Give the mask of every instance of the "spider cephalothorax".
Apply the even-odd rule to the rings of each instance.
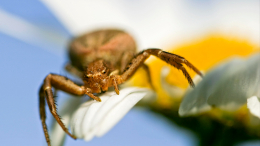
[[[102,91],[106,91],[108,88],[108,79],[110,71],[108,66],[107,63],[104,62],[104,60],[98,60],[89,64],[85,72],[84,71],[84,76],[83,80],[85,85],[85,87],[92,89],[93,92],[95,93],[99,93]]]
[[[89,88],[93,93],[99,93],[102,91],[107,91],[109,86],[114,86],[117,93],[119,94],[118,88],[117,86],[117,82],[114,81],[119,77],[115,75],[118,74],[118,70],[114,70],[109,63],[103,60],[96,60],[88,65],[88,66],[85,70],[83,80],[85,87],[85,88]]]
[[[50,146],[50,141],[45,121],[46,117],[45,110],[45,98],[53,116],[67,134],[76,140],[76,137],[72,135],[64,125],[57,113],[54,98],[52,91],[52,87],[74,95],[86,95],[98,101],[101,101],[99,97],[93,93],[99,93],[103,91],[107,91],[109,87],[113,86],[117,94],[119,94],[119,90],[118,86],[128,80],[136,71],[139,67],[143,67],[146,71],[150,84],[151,82],[150,74],[148,66],[143,63],[151,55],[155,56],[176,68],[182,71],[191,86],[195,86],[190,76],[182,64],[184,64],[194,70],[197,74],[202,75],[198,69],[197,69],[183,57],[154,48],[146,49],[136,54],[136,46],[132,37],[128,34],[120,30],[109,29],[107,30],[102,30],[91,32],[74,39],[71,43],[69,49],[69,57],[71,62],[66,66],[66,70],[72,74],[76,75],[82,79],[85,85],[78,85],[62,75],[52,74],[47,75],[42,86],[41,86],[39,94],[40,100],[40,111],[41,119],[46,140],[49,146]]]

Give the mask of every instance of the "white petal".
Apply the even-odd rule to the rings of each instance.
[[[161,84],[163,88],[170,96],[174,98],[178,98],[183,97],[183,94],[184,96],[186,90],[184,89],[170,84],[166,81],[166,77],[168,76],[170,72],[170,68],[165,66],[161,69],[160,80]],[[196,86],[202,79],[201,76],[197,75],[193,78],[193,81]],[[189,86],[187,90],[192,90],[191,86],[190,88]],[[202,71],[201,71],[202,73],[204,72]]]
[[[166,78],[170,72],[170,68],[165,66],[165,68],[164,66],[161,70],[160,81],[163,89],[172,97],[182,97],[184,95],[185,91],[185,90],[176,86],[172,85],[171,86],[168,82],[167,84]]]
[[[73,98],[69,98],[62,106],[58,112],[59,114],[62,118],[62,120],[66,127],[70,124],[70,122],[72,115],[74,112],[79,106],[82,102],[82,100],[81,99],[76,97],[71,97]],[[51,144],[55,146],[63,146],[63,145],[65,138],[66,134],[62,129],[58,123],[57,123],[55,119],[53,119],[52,124],[51,133],[50,131]]]
[[[257,96],[253,96],[247,99],[247,107],[252,115],[253,115],[259,118],[260,120],[260,98],[257,97]]]
[[[256,54],[248,59],[249,60],[242,60],[238,62],[231,67],[227,70],[222,73],[222,74],[226,74],[219,81],[219,82],[214,91],[208,98],[208,104],[213,105],[214,105],[223,109],[230,110],[235,110],[246,103],[247,98],[251,97],[252,96],[260,96],[259,94],[260,84],[260,54]]]
[[[120,121],[129,110],[140,100],[147,94],[142,92],[140,93],[134,93],[130,94],[121,101],[120,104],[118,104],[112,109],[111,110],[102,122],[100,126],[99,130],[97,134],[99,137],[103,135],[111,129],[116,123]]]
[[[207,102],[209,96],[210,96],[214,89],[218,81],[221,77],[223,71],[228,69],[231,66],[236,62],[239,60],[233,60],[225,64],[223,64],[218,67],[204,76],[203,80],[196,86],[194,90],[192,90],[185,96],[180,105],[179,112],[180,115],[183,116],[187,116],[193,114],[201,113],[207,111],[211,109],[211,105],[210,107]]]
[[[155,102],[157,98],[157,94],[156,91],[152,90],[147,90],[147,92],[145,93],[147,93],[142,99],[139,103],[138,101],[138,104],[145,105],[151,104],[151,103]]]
[[[252,1],[220,0],[213,3],[208,3],[208,1],[198,2],[177,0],[151,1],[147,0],[137,1],[123,1],[113,0],[109,1],[103,0],[97,0],[93,1],[83,0],[78,1],[68,0],[63,1],[59,0],[40,0],[49,7],[52,11],[74,35],[102,27],[115,27],[133,30],[129,33],[134,33],[140,42],[140,48],[146,48],[150,46],[159,47],[165,46],[171,42],[185,42],[185,40],[190,40],[190,38],[197,38],[215,30],[218,32],[230,35],[231,34],[240,37],[250,39],[255,44],[259,44],[259,14],[259,1]]]
[[[78,138],[82,138],[83,136],[81,125],[83,125],[83,119],[86,117],[81,115],[85,115],[87,112],[89,108],[89,104],[90,105],[96,101],[90,100],[92,101],[89,101],[81,105],[73,115],[71,122],[71,130],[72,134],[76,136]],[[73,125],[80,125],[75,127]]]
[[[48,29],[45,27],[41,27],[41,25],[35,25],[27,21],[20,17],[14,15],[5,11],[0,8],[0,18],[1,22],[0,27],[0,32],[4,33],[22,41],[38,47],[43,48],[51,52],[60,55],[63,51],[64,53],[64,48],[67,44],[68,41],[66,37],[65,38],[63,34],[61,34],[57,31],[52,29]]]
[[[192,78],[194,79],[192,79],[195,85],[196,85],[200,82],[201,82],[203,78],[199,75],[197,74]],[[200,71],[203,75],[204,77],[204,71],[201,71],[200,69]]]
[[[232,110],[236,109],[242,105],[246,103],[246,99],[254,95],[259,95],[260,81],[260,55],[256,54],[247,60],[237,59],[233,59],[226,63],[221,64],[207,74],[199,84],[195,88],[195,89],[188,93],[184,98],[180,106],[179,113],[181,116],[200,113],[205,111],[210,110],[212,105],[228,110]]]
[[[108,92],[100,96],[102,102],[89,101],[81,105],[78,110],[74,114],[71,124],[72,133],[79,138],[83,138],[87,141],[91,140],[95,136],[101,136],[111,129],[137,102],[143,98],[148,90],[146,89],[138,88],[130,87],[132,88],[127,88],[120,90],[120,94],[118,96],[114,91]]]

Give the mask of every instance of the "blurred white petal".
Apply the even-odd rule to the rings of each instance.
[[[247,99],[247,107],[252,115],[253,115],[259,118],[260,120],[260,98],[257,97],[257,96],[253,96]]]
[[[147,93],[142,99],[139,103],[143,105],[147,105],[155,102],[157,98],[157,93],[153,90],[148,90]]]
[[[222,77],[221,77],[217,86],[216,87],[214,92],[212,92],[208,99],[208,104],[217,106],[227,110],[235,110],[246,103],[247,99],[248,98],[252,96],[256,96],[260,97],[259,91],[260,87],[260,54],[258,54],[251,57],[246,60],[241,60],[241,63],[238,63],[231,67],[227,70],[221,73],[226,75]]]
[[[166,92],[172,97],[177,98],[182,98],[185,93],[186,89],[181,88],[170,84],[166,81],[166,77],[168,76],[170,72],[170,68],[166,66],[165,66],[161,69],[160,80],[162,87],[165,91]],[[196,85],[202,80],[201,76],[197,75],[195,75],[195,77],[193,79],[194,84]],[[190,87],[186,90],[192,90],[192,88]],[[202,73],[204,72],[202,71],[201,71]]]
[[[59,0],[42,0],[43,3],[47,5],[66,27],[70,30],[72,34],[76,35],[99,28],[110,27],[114,27],[126,29],[131,33],[140,41],[138,44],[141,49],[147,48],[152,46],[161,48],[171,45],[184,42],[191,39],[206,35],[213,32],[222,33],[228,35],[240,37],[244,39],[246,38],[256,44],[260,44],[259,27],[259,0],[245,1],[230,0],[206,1],[190,1],[174,0],[154,1],[144,0],[140,1],[98,0],[93,1],[87,0],[74,1],[70,0],[63,1]]]
[[[214,90],[219,80],[222,76],[222,75],[225,76],[226,75],[221,73],[226,70],[227,70],[239,61],[238,59],[234,59],[227,63],[219,65],[219,66],[210,72],[205,75],[203,79],[195,88],[195,89],[190,92],[186,95],[181,103],[179,110],[179,113],[181,116],[194,114],[204,112],[209,110],[212,108],[207,103],[208,98]]]
[[[211,106],[215,106],[227,110],[234,110],[238,108],[242,105],[246,103],[247,98],[254,96],[260,97],[260,53],[255,55],[246,60],[238,58],[233,59],[229,61],[218,66],[208,73],[203,79],[195,88],[195,89],[188,93],[184,98],[180,106],[179,113],[182,116],[200,113],[211,109]]]
[[[197,74],[192,78],[194,79],[192,79],[195,85],[196,85],[200,82],[201,82],[203,78],[199,75]],[[204,71],[200,71],[202,74],[204,77]]]
[[[58,112],[62,119],[62,120],[66,127],[68,127],[68,125],[70,125],[71,118],[73,113],[75,112],[82,102],[82,99],[81,99],[77,97],[71,97],[63,104]],[[60,126],[56,121],[54,118],[52,122],[51,133],[50,137],[51,139],[51,144],[54,146],[63,146],[66,134]]]
[[[161,69],[160,80],[162,87],[171,97],[182,97],[184,95],[185,91],[185,90],[179,87],[172,85],[171,86],[168,82],[167,84],[166,78],[170,72],[170,68],[165,66],[166,67],[164,67]]]
[[[67,44],[68,38],[65,37],[60,33],[59,32],[35,25],[17,16],[11,14],[5,11],[0,8],[0,21],[1,19],[0,28],[0,32],[2,32],[15,38],[18,39],[27,43],[38,47],[43,48],[53,53],[55,53],[59,55]],[[57,48],[58,49],[53,49],[53,48]]]
[[[74,114],[72,118],[71,125],[71,130],[74,135],[79,138],[85,139],[87,141],[91,140],[95,136],[102,136],[114,126],[135,104],[145,96],[148,90],[142,88],[128,87],[130,88],[125,88],[121,90],[119,95],[115,94],[115,92],[108,92],[100,96],[102,102],[89,101],[81,105],[78,109]]]

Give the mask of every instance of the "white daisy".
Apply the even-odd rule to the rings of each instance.
[[[59,113],[62,118],[66,126],[70,125],[71,129],[73,135],[80,139],[83,139],[87,141],[91,140],[95,136],[100,137],[109,131],[116,123],[120,121],[129,110],[139,101],[146,95],[149,90],[143,88],[131,87],[127,87],[120,90],[120,94],[118,95],[113,91],[107,92],[99,96],[103,102],[98,102],[94,100],[90,100],[82,104],[82,100],[77,98],[70,98],[62,107]],[[64,142],[66,134],[59,126],[56,121],[54,121],[51,133],[51,141],[52,145],[58,146],[62,146]]]
[[[197,85],[195,89],[186,94],[181,104],[179,110],[179,115],[184,116],[201,113],[210,110],[212,106],[231,111],[237,110],[238,108],[247,103],[248,107],[253,115],[259,116],[260,112],[259,108],[260,86],[260,54],[258,53],[245,60],[240,58],[234,58],[227,62],[219,65],[206,74],[202,81]]]

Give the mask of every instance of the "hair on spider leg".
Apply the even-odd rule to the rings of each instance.
[[[63,119],[59,114],[58,116],[62,121]]]
[[[58,105],[56,101],[54,103],[56,107]],[[56,108],[57,110],[57,107]]]

